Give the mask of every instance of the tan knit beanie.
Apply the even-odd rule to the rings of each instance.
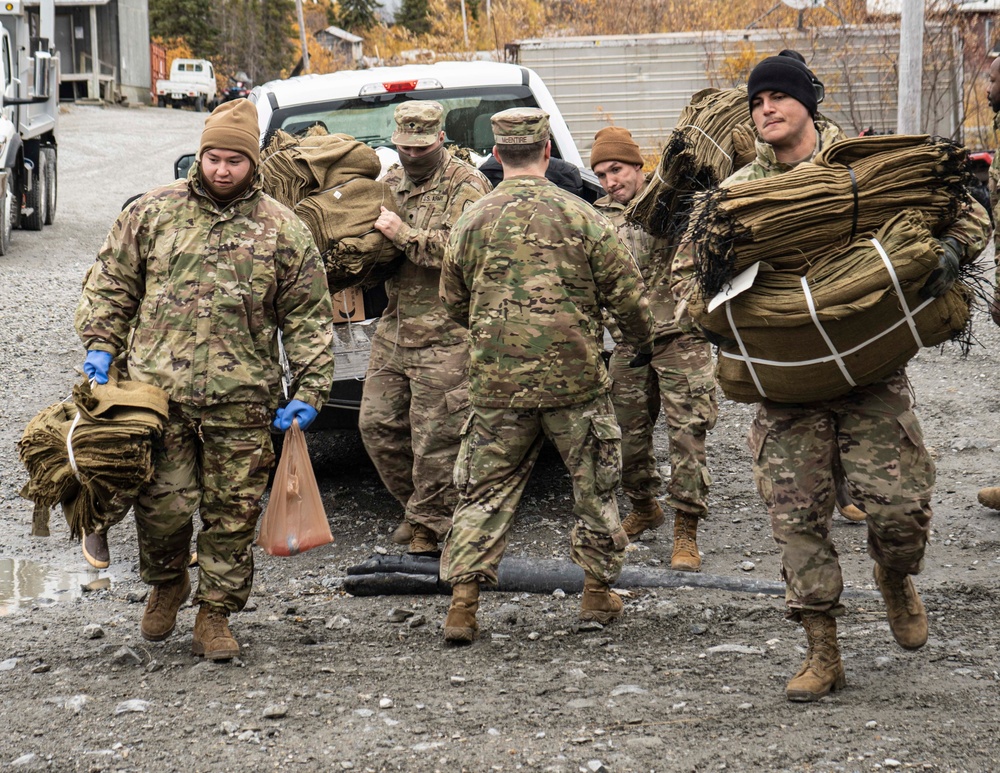
[[[255,105],[244,97],[221,104],[207,117],[201,139],[199,151],[199,159],[207,149],[217,148],[238,152],[248,157],[255,166],[259,163],[260,150],[259,143],[258,115]]]
[[[617,161],[629,164],[644,164],[639,147],[634,141],[630,132],[623,127],[609,126],[598,131],[591,149],[590,160],[590,165],[592,169],[598,164],[605,161]]]

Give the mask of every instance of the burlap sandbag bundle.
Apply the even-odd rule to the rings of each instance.
[[[108,384],[91,386],[87,381],[73,387],[73,402],[58,403],[43,410],[28,423],[17,446],[20,458],[30,476],[20,494],[35,503],[33,535],[48,536],[48,510],[58,504],[62,506],[72,537],[78,539],[85,533],[94,533],[121,519],[142,486],[153,474],[152,452],[154,440],[162,433],[163,421],[168,417],[168,397],[164,391],[151,385],[119,380],[113,368]]]
[[[733,141],[742,141],[743,147],[748,134],[752,139],[754,132],[747,104],[747,92],[745,87],[721,90],[711,88],[696,92],[682,111],[675,128],[670,134],[650,183],[627,211],[627,219],[639,224],[649,233],[658,237],[677,240],[683,235],[691,205],[691,194],[716,186],[744,163],[733,163],[737,154]],[[745,148],[740,160],[745,161]]]
[[[718,381],[727,397],[738,402],[757,402],[764,398],[789,403],[830,399],[887,376],[907,362],[923,346],[932,346],[957,336],[969,323],[971,292],[960,283],[939,299],[924,300],[919,291],[937,265],[941,249],[919,210],[905,210],[889,221],[873,237],[885,254],[884,260],[872,238],[858,239],[845,250],[831,252],[810,266],[802,277],[790,272],[772,271],[763,264],[752,286],[709,313],[704,295],[697,293],[691,302],[691,315],[702,328],[740,343],[720,347],[717,370]]]
[[[391,272],[400,253],[397,247],[373,226],[383,206],[398,214],[393,191],[377,178],[381,170],[381,163],[375,151],[363,143],[343,134],[318,134],[299,138],[279,130],[273,134],[261,157],[261,169],[266,192],[293,209],[308,227],[322,255],[331,292],[360,284],[373,285]]]
[[[698,211],[690,232],[697,248],[696,275],[704,293],[711,297],[729,283],[731,277],[762,259],[777,269],[800,273],[834,248],[847,246],[855,237],[878,229],[889,217],[907,207],[921,210],[935,234],[955,220],[968,202],[966,150],[950,141],[926,136],[892,135],[851,139],[837,143],[818,154],[813,163],[804,163],[781,175],[736,184],[698,195]]]

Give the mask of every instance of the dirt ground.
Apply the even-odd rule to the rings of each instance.
[[[257,575],[250,606],[231,621],[244,653],[232,664],[206,664],[190,654],[194,609],[183,608],[175,635],[159,645],[143,641],[137,631],[146,591],[138,579],[135,534],[127,520],[111,534],[112,567],[89,572],[58,511],[52,514],[53,537],[30,538],[31,504],[17,496],[25,477],[14,448],[25,424],[39,409],[68,396],[83,354],[71,323],[80,280],[126,197],[170,178],[173,158],[196,145],[203,117],[183,110],[71,108],[62,115],[57,224],[40,233],[15,232],[12,254],[0,260],[0,599],[0,769],[72,771],[515,771],[865,771],[891,769],[990,771],[1000,768],[1000,671],[999,514],[977,505],[977,488],[1000,481],[997,471],[1000,331],[981,313],[974,327],[980,343],[964,358],[954,346],[922,351],[910,366],[921,421],[938,465],[933,537],[919,585],[930,614],[931,638],[922,651],[907,653],[894,644],[872,581],[864,526],[836,519],[833,527],[850,596],[840,628],[848,688],[814,704],[789,704],[782,690],[804,655],[802,632],[784,619],[780,596],[697,588],[631,589],[624,619],[602,630],[576,630],[578,593],[484,594],[479,642],[457,651],[441,643],[447,596],[351,597],[342,588],[346,569],[379,551],[398,552],[387,538],[400,516],[352,433],[308,438],[336,543],[290,559],[257,554]],[[744,438],[752,407],[724,401],[710,441],[711,517],[699,534],[705,574],[775,583],[780,565],[763,506],[753,489]],[[571,522],[568,480],[550,453],[529,485],[508,556],[566,559]],[[630,551],[629,565],[669,573],[670,531],[664,527]]]

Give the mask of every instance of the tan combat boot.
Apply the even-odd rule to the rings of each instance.
[[[434,531],[421,524],[411,524],[412,534],[409,542],[408,553],[415,554],[438,553],[440,550],[438,542],[438,538]]]
[[[658,501],[654,499],[648,500],[633,500],[633,510],[622,523],[622,527],[630,539],[637,537],[644,531],[648,529],[654,529],[662,525],[665,519],[664,513]]]
[[[979,490],[978,495],[978,500],[980,504],[991,509],[1000,510],[1000,487],[988,487]]]
[[[675,516],[674,527],[674,538],[671,562],[671,568],[678,571],[699,572],[702,564],[696,540],[698,517],[678,511]]]
[[[623,610],[623,601],[619,595],[610,590],[610,586],[586,574],[580,614],[578,619],[583,622],[595,621],[602,624],[606,624],[620,617]]]
[[[192,647],[192,653],[214,661],[228,660],[239,655],[240,649],[228,626],[228,613],[221,609],[207,604],[202,604],[196,617]]]
[[[478,635],[478,625],[475,617],[479,607],[479,596],[480,588],[478,580],[453,584],[452,593],[452,599],[444,625],[444,636],[446,643],[457,645],[471,644]]]
[[[906,650],[917,650],[926,643],[928,636],[928,623],[925,608],[909,575],[876,564],[874,568],[874,578],[886,604],[886,609],[890,628],[897,643]]]
[[[148,641],[161,641],[167,638],[174,629],[178,611],[191,593],[191,582],[186,569],[180,578],[174,581],[153,586],[141,622],[141,635]]]
[[[801,614],[801,622],[806,632],[808,644],[806,658],[799,670],[786,686],[786,696],[788,700],[800,702],[815,701],[833,691],[845,688],[846,678],[837,642],[836,619],[824,613],[804,610]]]
[[[402,545],[408,545],[413,535],[411,524],[404,520],[392,533],[390,539],[393,544]]]

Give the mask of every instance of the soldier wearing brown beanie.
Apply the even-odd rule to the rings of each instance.
[[[674,536],[670,568],[682,571],[699,571],[701,559],[696,539],[699,521],[708,515],[707,498],[710,478],[706,462],[705,436],[718,417],[710,344],[681,330],[675,320],[675,305],[669,283],[674,246],[664,239],[654,237],[625,220],[625,210],[646,186],[641,151],[626,128],[608,125],[596,134],[589,161],[607,195],[595,202],[595,207],[609,218],[637,262],[645,281],[655,325],[655,340],[650,362],[634,366],[637,351],[621,340],[616,329],[611,330],[617,344],[609,364],[612,380],[611,396],[622,432],[623,488],[633,507],[622,525],[631,540],[663,523],[665,516],[657,497],[661,494],[662,482],[653,448],[653,432],[661,404],[668,429],[671,474],[665,503],[674,511]]]
[[[252,544],[274,454],[269,425],[286,430],[295,419],[304,430],[325,402],[332,382],[332,304],[321,258],[306,227],[293,212],[264,193],[257,168],[259,159],[257,110],[243,98],[221,105],[206,119],[197,162],[185,178],[151,190],[127,206],[119,216],[86,279],[76,316],[76,328],[88,352],[84,368],[98,383],[107,383],[109,362],[122,354],[131,380],[160,387],[169,398],[169,415],[154,453],[152,477],[134,502],[141,579],[152,587],[139,629],[144,639],[161,642],[173,633],[180,609],[193,591],[188,566],[196,510],[201,524],[196,536],[199,564],[192,652],[212,660],[230,660],[241,651],[228,625],[229,615],[245,606],[254,580]],[[280,409],[279,334],[294,378],[294,399]]]

